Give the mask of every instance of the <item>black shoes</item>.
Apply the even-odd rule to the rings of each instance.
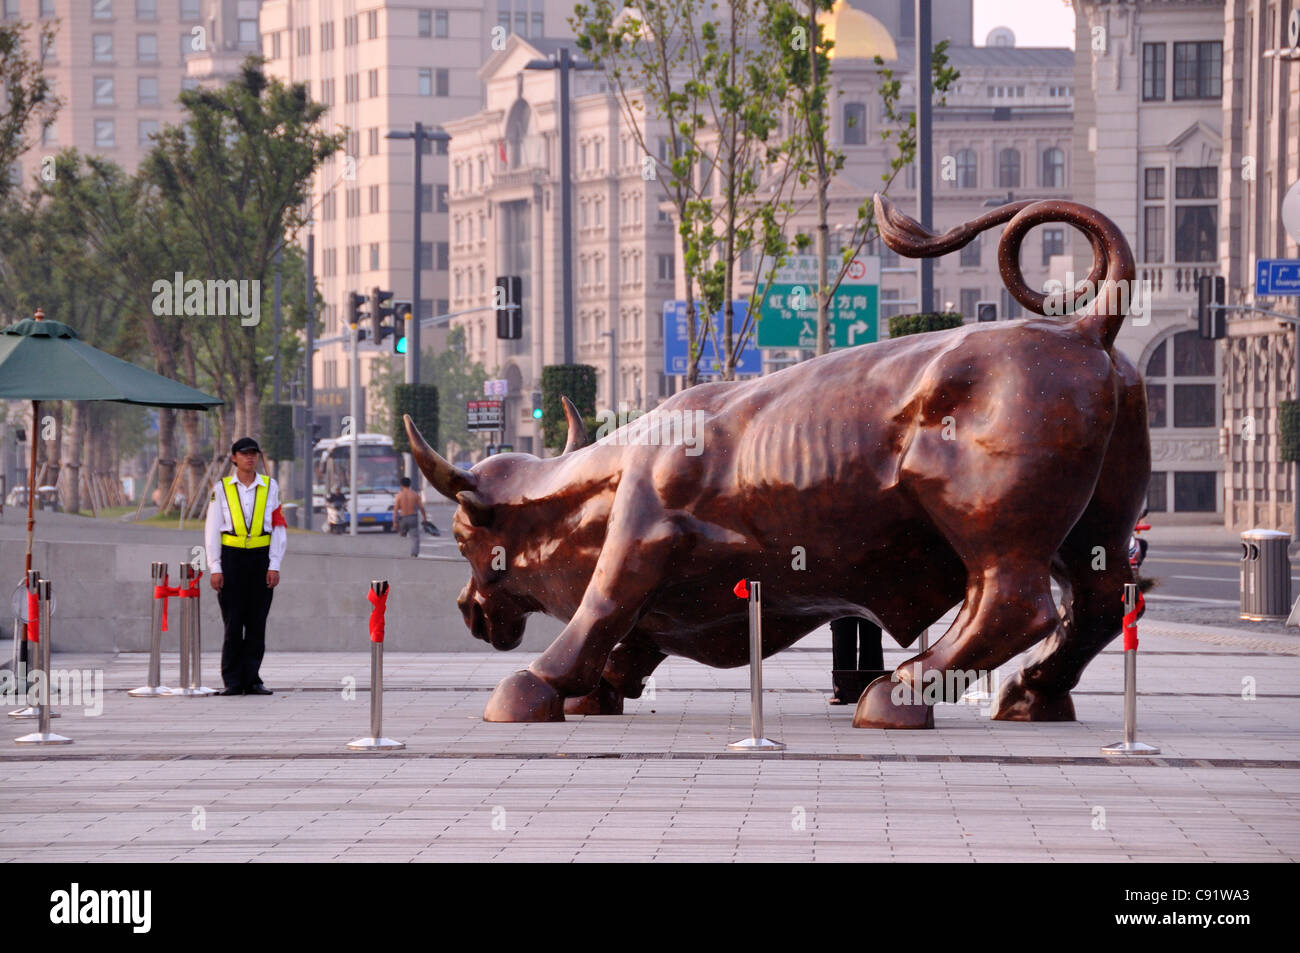
[[[230,687],[232,688],[226,688],[216,694],[221,696],[232,696],[245,694],[243,687]]]
[[[270,695],[274,694],[273,691],[267,688],[263,684],[259,684],[248,688],[244,691],[245,694],[256,695]]]

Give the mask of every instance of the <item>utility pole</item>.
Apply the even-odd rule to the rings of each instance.
[[[306,316],[306,354],[304,372],[304,441],[305,445],[301,528],[311,530],[313,511],[312,505],[314,464],[312,457],[312,440],[314,417],[313,390],[313,370],[315,345],[314,330],[315,315],[314,294],[314,236],[309,218],[307,235],[305,304]]]
[[[421,260],[423,203],[422,198],[423,177],[422,172],[423,146],[425,142],[449,142],[452,136],[439,129],[426,129],[422,123],[416,122],[412,131],[396,130],[387,133],[385,139],[405,139],[414,141],[413,186],[413,251],[411,300],[413,319],[410,324],[404,363],[405,381],[409,384],[419,384],[419,366],[421,350],[420,333],[422,317],[421,292],[422,264]],[[411,454],[407,453],[405,457],[405,469],[414,487],[420,488],[420,475]]]
[[[572,59],[567,47],[561,47],[553,59],[534,59],[524,65],[526,70],[557,70],[559,74],[559,120],[561,199],[562,297],[563,363],[574,364],[572,207],[571,144],[571,103],[569,74],[571,70],[590,70],[596,68],[592,63]]]
[[[916,121],[917,201],[917,220],[929,228],[932,224],[932,125],[931,0],[915,0],[915,77],[917,96]],[[918,312],[929,313],[934,310],[933,258],[920,258],[919,266]]]

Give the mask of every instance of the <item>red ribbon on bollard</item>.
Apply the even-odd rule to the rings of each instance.
[[[169,631],[168,624],[168,597],[179,597],[183,591],[178,587],[170,587],[166,584],[169,580],[165,574],[163,586],[154,586],[153,595],[154,600],[161,599],[163,600],[160,631],[165,632]]]
[[[746,579],[741,579],[733,589],[733,592],[736,597],[743,599],[749,599],[749,592]]]
[[[1139,590],[1135,607],[1133,611],[1123,616],[1123,647],[1125,651],[1138,649],[1137,626],[1137,620],[1144,608],[1144,599],[1142,594]]]
[[[370,641],[383,643],[385,634],[385,623],[386,601],[390,590],[386,589],[382,595],[377,595],[372,588],[368,593],[368,599],[373,607],[369,617],[369,625]]]
[[[39,599],[36,591],[29,589],[27,593],[27,613],[28,617],[27,630],[27,641],[39,644]]]
[[[202,577],[202,571],[196,573],[189,587],[184,589],[178,588],[174,591],[178,597],[185,598],[200,598],[200,592],[199,581]]]

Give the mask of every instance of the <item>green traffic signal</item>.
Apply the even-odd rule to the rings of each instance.
[[[407,340],[405,336],[401,336],[396,342],[394,346],[395,353],[404,354],[407,352]]]
[[[533,419],[541,419],[543,415],[542,408],[539,407],[535,407],[532,412]]]

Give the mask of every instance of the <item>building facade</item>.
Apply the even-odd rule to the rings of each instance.
[[[312,366],[317,414],[335,434],[348,408],[347,300],[349,292],[368,294],[372,286],[394,291],[395,300],[411,300],[415,263],[421,268],[421,294],[414,312],[422,317],[424,349],[445,347],[446,326],[432,320],[451,311],[450,232],[450,173],[445,142],[425,141],[417,202],[412,140],[386,139],[388,131],[412,131],[417,121],[430,131],[482,108],[484,93],[478,70],[514,36],[567,35],[569,6],[555,0],[445,0],[436,5],[399,0],[263,0],[260,23],[261,45],[270,73],[288,81],[306,83],[313,98],[327,105],[325,128],[349,132],[344,150],[325,163],[317,175],[312,198],[316,277],[324,297],[324,332]],[[374,370],[395,360],[390,341],[362,345],[360,384],[364,396]],[[422,216],[420,248],[414,248],[413,219],[417,205]]]
[[[1152,475],[1147,501],[1151,512],[1223,513],[1224,467],[1220,446],[1221,354],[1197,333],[1197,279],[1220,274],[1221,195],[1223,162],[1224,0],[1108,2],[1077,0],[1076,7],[1074,185],[1071,197],[1106,213],[1130,239],[1138,265],[1138,277],[1149,298],[1145,311],[1126,320],[1116,346],[1137,364],[1146,380],[1152,451]],[[1073,273],[1086,275],[1092,258],[1087,242],[1076,242]]]

